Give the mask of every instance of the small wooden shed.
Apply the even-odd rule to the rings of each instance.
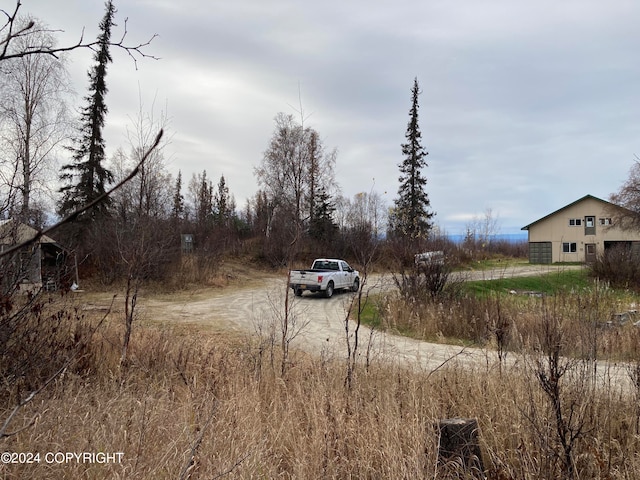
[[[56,290],[60,288],[71,286],[72,281],[78,281],[74,265],[70,266],[70,256],[68,251],[51,237],[44,235],[37,241],[24,248],[5,256],[0,257],[0,275],[3,288],[18,285],[20,289],[37,289]],[[12,247],[37,237],[37,230],[26,224],[9,219],[0,221],[0,255]]]

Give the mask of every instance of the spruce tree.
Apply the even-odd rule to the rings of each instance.
[[[175,221],[181,219],[184,213],[185,206],[184,205],[184,197],[182,194],[182,177],[180,169],[176,179],[174,190],[173,201],[171,216]]]
[[[224,175],[221,175],[218,185],[217,191],[213,197],[213,209],[216,225],[227,227],[231,225],[231,221],[235,213],[235,201],[233,197],[230,193]]]
[[[106,12],[99,25],[100,33],[98,37],[99,48],[94,53],[95,64],[88,73],[89,81],[89,93],[85,98],[87,105],[82,109],[78,136],[69,149],[72,153],[72,163],[63,166],[60,178],[66,184],[59,190],[63,194],[58,213],[64,215],[69,214],[78,208],[86,205],[105,193],[107,185],[113,180],[112,173],[104,167],[105,155],[105,144],[102,132],[108,110],[105,102],[105,98],[108,90],[105,81],[108,65],[112,60],[109,50],[111,31],[116,10],[112,1],[108,0],[105,5]],[[109,198],[89,213],[93,219],[108,213]]]
[[[314,203],[314,211],[310,221],[309,230],[309,235],[313,238],[329,246],[334,239],[339,227],[334,220],[334,213],[336,209],[335,204],[331,201],[331,197],[323,188],[316,195]]]
[[[194,193],[194,209],[195,221],[200,233],[209,233],[213,224],[213,196],[214,190],[212,182],[207,177],[206,170],[203,170],[202,174],[195,176],[192,180],[193,185],[192,190]]]
[[[399,166],[400,171],[398,197],[395,201],[395,205],[390,219],[392,235],[401,238],[417,239],[427,237],[432,227],[431,219],[434,213],[429,210],[430,203],[426,188],[427,180],[422,173],[422,169],[427,167],[426,158],[428,153],[422,145],[418,117],[419,104],[418,99],[420,92],[416,77],[412,89],[412,104],[409,114],[410,118],[405,136],[408,142],[402,145],[403,162]]]

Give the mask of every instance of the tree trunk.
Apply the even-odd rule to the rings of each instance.
[[[478,437],[478,424],[476,419],[468,419],[454,418],[440,420],[437,427],[439,435],[439,464],[444,472],[455,472],[459,473],[461,469],[471,478],[485,479],[484,468]]]

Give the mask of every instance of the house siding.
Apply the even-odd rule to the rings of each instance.
[[[609,219],[612,215],[610,209],[612,204],[591,196],[587,196],[582,199],[543,218],[524,228],[528,230],[528,239],[530,246],[530,263],[543,263],[539,255],[531,254],[536,252],[536,247],[531,248],[533,244],[551,243],[551,262],[586,262],[586,245],[591,244],[595,245],[596,255],[600,255],[604,251],[605,243],[618,242],[635,242],[640,241],[640,233],[622,230],[613,226],[601,224],[601,219]],[[588,217],[593,217],[593,224],[586,222]]]

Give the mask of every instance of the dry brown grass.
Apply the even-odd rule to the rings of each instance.
[[[407,302],[395,293],[390,294],[380,300],[381,322],[383,328],[404,333],[420,339],[442,342],[461,342],[496,349],[500,344],[508,351],[523,353],[540,348],[540,338],[545,318],[552,317],[561,324],[567,333],[564,354],[580,358],[589,357],[612,361],[640,361],[640,328],[635,326],[633,322],[640,320],[640,315],[622,324],[615,322],[615,314],[636,308],[636,296],[622,297],[617,293],[609,290],[589,290],[578,292],[562,292],[550,297],[537,297],[496,295],[487,297],[466,296],[448,297],[422,303]]]
[[[132,479],[229,478],[466,478],[458,468],[438,464],[436,424],[440,418],[475,417],[479,421],[482,446],[489,478],[510,479],[560,478],[563,473],[551,405],[538,383],[534,364],[519,363],[499,369],[488,357],[486,365],[470,370],[452,362],[434,372],[373,363],[368,369],[358,365],[352,389],[345,388],[346,361],[341,358],[315,357],[292,351],[290,368],[280,376],[279,346],[265,352],[257,338],[233,336],[185,326],[179,328],[139,326],[131,339],[129,363],[124,371],[119,369],[121,327],[116,323],[104,325],[93,337],[78,366],[71,367],[21,411],[13,423],[16,429],[36,418],[32,426],[1,441],[3,452],[125,452],[121,464],[54,464],[6,465],[0,467],[1,478],[113,478]],[[574,410],[586,427],[575,443],[575,478],[632,479],[640,469],[637,398],[614,387],[598,390],[580,382],[565,383],[562,392],[563,405]],[[4,419],[13,405],[9,397],[4,397],[0,418]],[[71,331],[76,320],[66,316],[59,327]]]

